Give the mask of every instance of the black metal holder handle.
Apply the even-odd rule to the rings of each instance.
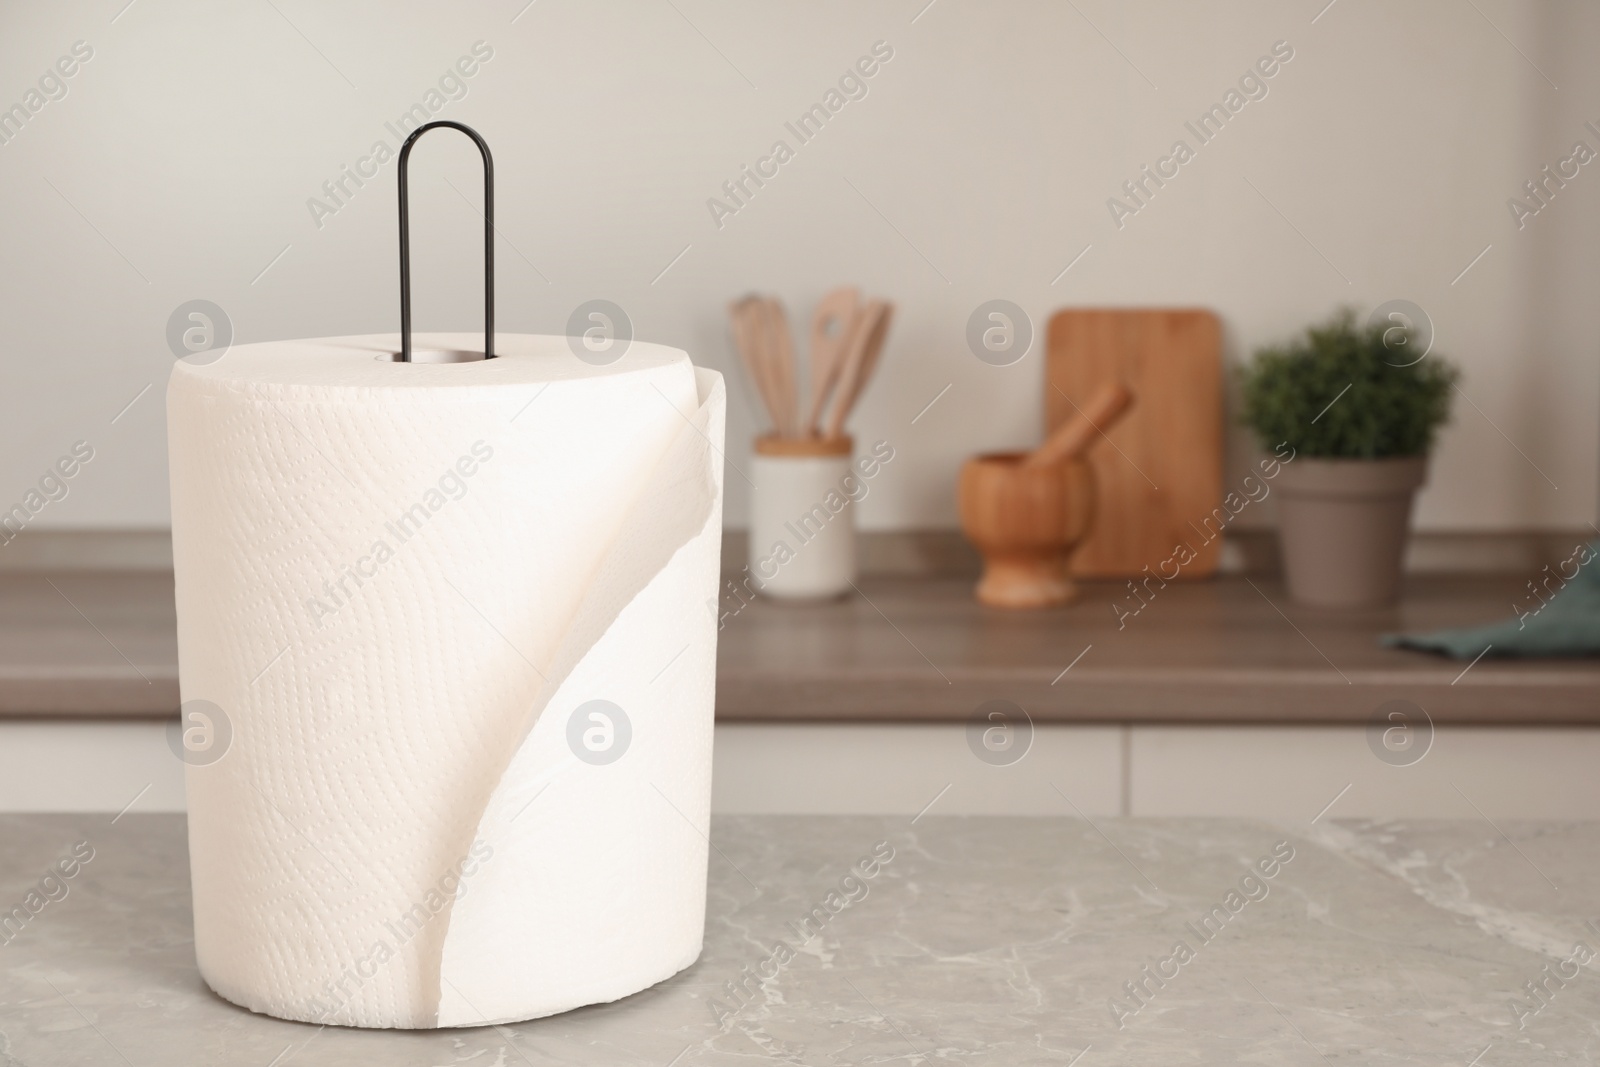
[[[494,332],[494,246],[493,169],[492,156],[486,142],[475,130],[461,123],[440,120],[424,124],[415,130],[404,142],[398,161],[400,284],[401,329],[402,350],[397,361],[411,362],[411,331],[408,160],[415,142],[427,131],[441,127],[455,129],[467,135],[476,145],[482,157],[484,181],[484,219],[485,359],[496,358],[493,348]]]

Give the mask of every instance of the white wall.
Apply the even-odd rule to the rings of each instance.
[[[1425,529],[1575,528],[1593,517],[1600,436],[1600,364],[1593,349],[1600,166],[1590,166],[1520,233],[1505,201],[1581,137],[1593,148],[1600,14],[1584,3],[1337,0],[1203,4],[894,2],[754,5],[722,0],[337,5],[100,0],[0,8],[0,106],[9,104],[80,38],[93,57],[0,153],[0,322],[4,323],[0,409],[0,510],[10,506],[75,439],[91,441],[97,456],[37,527],[162,527],[167,521],[162,386],[169,367],[165,321],[180,302],[206,297],[228,310],[240,341],[391,329],[396,322],[393,164],[318,229],[305,202],[371,146],[477,40],[494,55],[438,115],[475,124],[495,148],[498,173],[500,327],[558,333],[578,302],[604,296],[628,308],[640,336],[686,347],[702,363],[733,370],[723,306],[751,286],[781,294],[798,317],[826,287],[849,280],[900,304],[885,364],[856,421],[859,435],[896,441],[901,457],[862,507],[866,527],[953,525],[951,482],[958,459],[976,449],[1030,443],[1038,432],[1042,368],[1038,351],[1008,369],[982,365],[964,348],[964,323],[978,302],[1004,296],[1043,320],[1062,304],[1206,304],[1223,314],[1231,359],[1350,302],[1364,308],[1400,296],[1425,306],[1477,409],[1459,402],[1418,517]],[[445,179],[476,201],[476,158],[463,140],[438,133],[414,157],[418,328],[469,328],[479,322],[478,216]],[[1121,231],[1110,221],[1105,202],[1280,39],[1291,43],[1295,59]],[[869,87],[720,230],[705,205],[722,182],[759,156],[877,40],[895,50]],[[741,386],[730,417],[730,460],[742,464],[757,412]],[[743,482],[732,478],[727,516],[743,525]],[[909,422],[947,383],[954,388],[913,427]]]

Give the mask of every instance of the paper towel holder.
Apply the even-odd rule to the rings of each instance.
[[[468,136],[476,145],[482,158],[484,182],[484,279],[485,299],[483,359],[494,359],[494,250],[493,165],[490,150],[482,136],[469,126],[454,121],[438,120],[421,125],[405,140],[398,158],[399,240],[400,274],[401,352],[394,357],[396,362],[412,362],[411,328],[408,159],[415,142],[427,131],[442,127],[458,130]]]

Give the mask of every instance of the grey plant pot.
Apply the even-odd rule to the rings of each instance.
[[[1280,543],[1287,583],[1293,600],[1308,606],[1328,608],[1378,607],[1394,603],[1399,597],[1404,553],[1415,492],[1426,480],[1427,456],[1370,460],[1297,458],[1283,467],[1278,483]]]

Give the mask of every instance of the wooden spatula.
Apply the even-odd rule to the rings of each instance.
[[[763,339],[764,329],[759,305],[760,297],[749,295],[729,304],[729,313],[737,348],[752,383],[769,415],[776,425],[778,407],[772,394],[772,385],[766,364]]]
[[[834,389],[847,354],[852,326],[860,306],[860,295],[854,287],[841,287],[824,294],[814,310],[810,330],[810,383],[811,399],[804,429],[813,436],[820,433],[822,413],[830,392]]]
[[[852,333],[850,349],[841,372],[826,435],[831,438],[840,436],[846,419],[864,390],[881,352],[892,315],[892,306],[885,301],[872,300],[865,306]]]
[[[767,344],[766,362],[773,386],[774,398],[778,405],[773,414],[780,436],[799,437],[798,413],[798,394],[793,341],[784,307],[777,298],[766,298],[761,302],[765,318]]]

